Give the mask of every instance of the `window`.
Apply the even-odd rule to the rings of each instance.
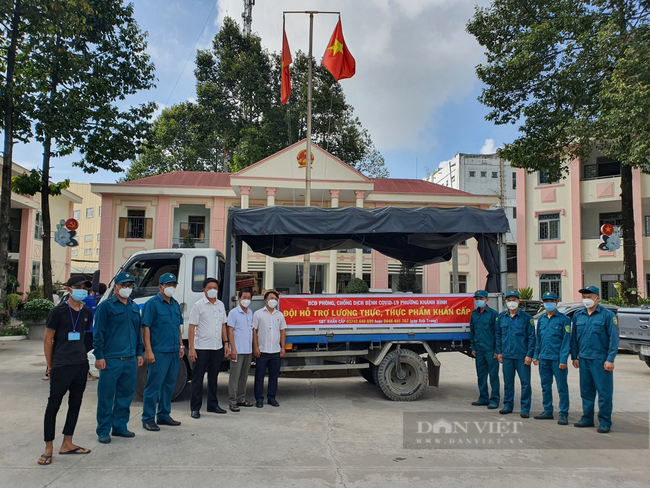
[[[543,294],[547,292],[551,292],[555,293],[558,297],[558,301],[561,301],[561,274],[540,274],[540,294],[544,295]]]
[[[145,218],[145,210],[138,210],[130,209],[127,213],[127,217],[121,217],[119,220],[118,238],[144,239],[151,239],[153,232],[153,218]]]
[[[481,177],[483,178],[487,177],[487,172],[485,171],[481,171],[480,174]]]
[[[80,216],[80,210],[74,210],[73,213],[73,217],[75,220],[79,220]]]
[[[102,213],[101,210],[102,212],[102,208],[101,204],[98,208],[98,215],[100,218]]]
[[[467,240],[462,240],[464,241],[458,242],[458,246],[462,246],[465,247],[469,246],[467,244]]]
[[[33,261],[32,266],[32,285],[36,290],[40,285],[40,279],[41,263],[38,261]]]
[[[131,296],[132,299],[154,296],[159,293],[158,284],[160,276],[167,273],[171,273],[178,276],[179,264],[179,259],[172,254],[155,257],[144,257],[137,258],[131,261],[124,267],[123,271],[130,273],[134,278],[135,282],[135,288]]]
[[[557,212],[552,214],[542,214],[538,216],[539,224],[539,240],[560,240],[560,216]]]
[[[71,251],[71,255],[73,256],[77,256],[78,254],[78,250],[75,249]]]
[[[84,242],[92,242],[93,238],[93,235],[91,234],[89,234],[84,236]]]
[[[100,239],[100,233],[98,233],[97,236],[97,240],[99,243]]]
[[[617,283],[622,283],[624,279],[624,275],[620,274],[601,274],[601,300],[607,300],[618,297],[618,293],[614,285]]]
[[[494,171],[493,173],[492,171],[492,178],[498,178],[498,172]]]
[[[516,172],[514,170],[512,173],[512,189],[515,190],[516,190],[516,180],[517,180],[516,176]]]
[[[92,249],[84,249],[84,255],[92,255]]]
[[[94,216],[94,207],[90,207],[92,208],[86,208],[86,218],[93,218]]]
[[[42,213],[40,212],[36,212],[35,219],[35,226],[34,235],[35,239],[42,239],[43,233],[43,220]]]
[[[609,213],[599,213],[599,229],[605,224],[610,224],[614,226],[622,226],[622,212],[613,212]]]
[[[645,217],[644,215],[644,236],[650,236],[650,215],[646,215]]]
[[[100,253],[100,248],[96,248],[96,254],[99,255]]]
[[[180,225],[180,238],[182,239],[186,237],[191,235],[196,242],[205,242],[205,216],[188,216],[188,222],[182,222]]]
[[[584,180],[600,178],[621,176],[621,162],[605,157],[596,157],[596,164],[585,164],[583,167],[583,178]]]
[[[473,178],[474,176],[475,178],[475,173],[477,172],[473,171],[469,171],[469,177]]]
[[[467,275],[463,274],[459,274],[458,276],[459,286],[459,293],[467,293]],[[450,275],[450,293],[453,293],[453,275]]]
[[[512,210],[512,218],[515,219],[517,218],[517,211],[516,207],[513,207]]]
[[[550,179],[548,170],[540,170],[538,173],[538,181],[539,185],[552,184],[558,183],[557,179],[556,181]]]
[[[207,276],[207,257],[196,257],[193,259],[192,284],[192,291],[197,292],[203,292],[203,282]]]

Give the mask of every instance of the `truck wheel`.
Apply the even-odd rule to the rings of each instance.
[[[396,359],[398,354],[398,350],[394,350],[387,354],[377,368],[377,384],[380,388],[386,397],[394,401],[412,401],[420,397],[424,390],[428,385],[428,371],[426,363],[418,354],[411,350],[402,348],[399,352],[399,358],[401,374],[396,365]]]
[[[644,360],[648,367],[650,367],[650,356],[647,357],[646,356]]]
[[[376,384],[376,367],[374,364],[370,363],[370,367],[367,369],[363,369],[359,370],[359,372],[364,379],[373,385]]]
[[[187,384],[189,376],[188,366],[185,360],[181,358],[179,366],[179,372],[174,392],[172,398],[174,400],[181,395]],[[148,363],[144,362],[143,366],[138,367],[136,385],[136,395],[141,399],[142,399],[147,380],[148,370]]]

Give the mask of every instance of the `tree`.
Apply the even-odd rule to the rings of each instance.
[[[178,170],[199,171],[238,171],[276,152],[306,136],[306,102],[308,57],[303,53],[297,52],[292,67],[293,92],[286,107],[280,104],[280,55],[266,52],[257,36],[244,36],[239,27],[232,19],[226,18],[210,49],[198,52],[196,57],[197,101],[193,103],[187,102],[165,109],[156,121],[139,158],[131,164],[126,176],[127,180]],[[346,101],[341,87],[326,69],[314,62],[312,140],[353,167],[371,176],[384,177],[388,176],[382,156],[375,148],[369,134],[354,115],[353,109]]]
[[[515,0],[496,0],[487,8],[478,8],[466,28],[486,48],[487,63],[477,67],[477,75],[487,85],[479,100],[491,109],[486,118],[498,124],[523,122],[520,127],[522,135],[499,151],[500,156],[529,171],[547,171],[551,180],[566,177],[571,159],[587,157],[594,149],[621,162],[621,195],[624,244],[624,285],[627,300],[635,305],[637,283],[634,220],[632,206],[632,168],[640,168],[645,172],[650,172],[650,125],[647,114],[650,109],[650,66],[647,61],[650,53],[650,5],[646,1],[616,0],[583,1],[577,0],[555,0],[523,2]]]
[[[398,291],[402,292],[406,292],[421,293],[421,287],[417,282],[417,278],[415,268],[409,268],[402,265],[398,276],[398,280],[397,287]]]
[[[133,158],[149,125],[148,119],[156,107],[153,103],[124,109],[118,106],[129,95],[153,86],[153,67],[145,50],[145,36],[139,29],[133,17],[133,5],[123,5],[121,0],[86,0],[52,4],[50,8],[56,7],[60,21],[39,26],[39,30],[31,33],[29,40],[33,47],[29,55],[33,61],[35,89],[33,106],[29,115],[33,119],[36,139],[43,144],[43,163],[41,171],[15,177],[12,182],[15,192],[33,195],[40,192],[43,218],[43,262],[44,296],[52,297],[51,244],[51,222],[49,208],[49,195],[58,193],[67,186],[68,181],[55,185],[49,181],[50,158],[78,153],[82,156],[74,165],[89,173],[95,172],[100,168],[117,172],[123,171],[118,163]]]

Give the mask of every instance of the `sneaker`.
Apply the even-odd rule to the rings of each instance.
[[[534,416],[534,419],[539,419],[537,420],[546,419],[554,419],[553,413],[544,411],[546,412],[544,412],[538,415]]]

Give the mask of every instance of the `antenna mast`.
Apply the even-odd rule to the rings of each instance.
[[[243,21],[244,23],[244,27],[243,31],[245,36],[249,37],[251,33],[252,21],[252,9],[255,4],[255,0],[244,0],[244,11],[242,14]]]

